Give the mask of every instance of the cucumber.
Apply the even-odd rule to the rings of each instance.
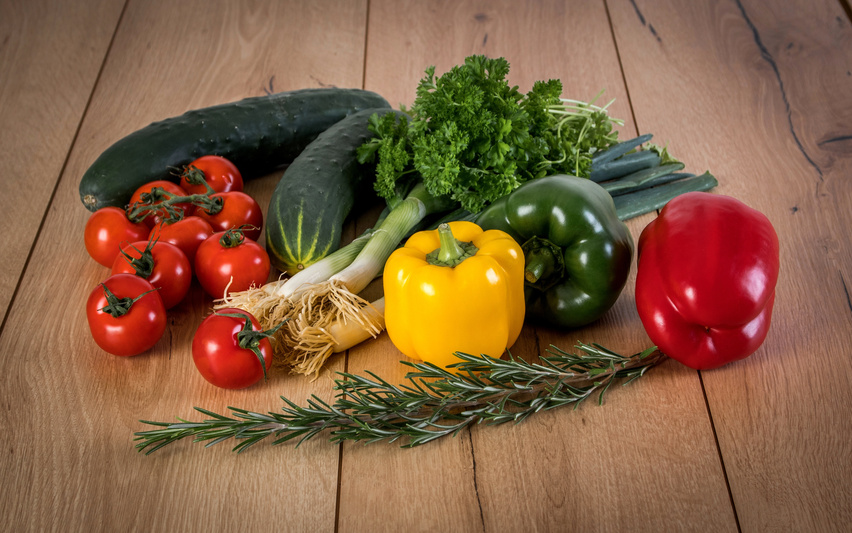
[[[279,270],[292,275],[321,259],[339,247],[343,223],[354,205],[368,205],[370,197],[378,201],[372,185],[375,175],[373,166],[359,164],[356,150],[375,135],[367,129],[371,114],[403,113],[389,109],[375,109],[357,112],[343,119],[323,132],[300,153],[287,168],[271,196],[266,219],[266,248],[272,264]]]
[[[91,211],[108,206],[124,207],[136,189],[148,182],[163,179],[177,181],[176,171],[201,156],[209,154],[223,156],[235,164],[245,179],[264,175],[291,161],[322,132],[343,118],[357,111],[370,108],[390,108],[388,102],[378,94],[358,89],[321,88],[299,90],[248,98],[235,102],[189,111],[182,115],[153,123],[117,141],[100,155],[82,177],[79,189],[82,202]]]

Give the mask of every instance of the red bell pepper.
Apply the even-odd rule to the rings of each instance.
[[[651,340],[667,355],[694,369],[711,369],[748,356],[755,352],[765,339],[769,329],[779,269],[779,244],[777,234],[766,216],[733,198],[704,192],[692,192],[676,197],[663,208],[659,216],[642,231],[638,243],[638,270],[636,284],[636,304],[640,318]]]

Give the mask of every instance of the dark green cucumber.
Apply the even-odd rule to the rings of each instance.
[[[243,99],[239,101],[191,111],[179,116],[153,123],[119,140],[102,153],[81,178],[80,195],[85,206],[93,211],[106,206],[124,206],[137,188],[148,182],[161,179],[177,180],[173,172],[203,155],[212,154],[226,157],[236,165],[245,179],[264,175],[290,162],[322,132],[348,115],[363,109],[391,107],[384,98],[375,93],[358,89],[319,88],[299,90]]]
[[[381,115],[388,112],[402,113],[388,109],[376,109],[357,112],[343,119],[323,132],[300,153],[287,168],[272,195],[267,212],[266,225],[266,248],[273,266],[292,275],[328,255],[339,247],[343,223],[354,205],[366,205],[368,197],[377,198],[373,191],[374,167],[359,164],[356,149],[374,136],[368,129],[369,118],[374,112]]]

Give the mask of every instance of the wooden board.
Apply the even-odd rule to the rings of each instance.
[[[569,523],[584,531],[594,527],[598,516],[608,512],[612,530],[640,526],[654,531],[673,523],[693,523],[711,516],[707,524],[721,531],[735,526],[697,375],[670,364],[642,385],[623,390],[602,409],[590,404],[576,412],[566,409],[546,413],[521,425],[496,428],[477,427],[446,442],[411,451],[345,445],[342,466],[340,504],[340,529],[356,531],[379,527],[400,528],[413,523],[429,530],[557,530]],[[557,77],[565,81],[565,96],[587,100],[606,87],[608,99],[615,98],[612,115],[628,119],[622,133],[624,139],[636,134],[603,4],[543,2],[532,8],[512,2],[460,2],[430,3],[372,2],[368,38],[366,88],[383,88],[389,100],[409,104],[424,67],[435,64],[438,74],[472,54],[505,56],[516,69],[510,71],[510,82],[527,91],[535,80]],[[569,349],[579,336],[619,349],[638,351],[648,346],[632,304],[632,282],[605,325],[566,334],[527,328],[513,352],[530,360],[552,343]],[[380,375],[402,378],[404,369],[386,335],[377,342],[351,351],[349,371],[380,368]],[[628,490],[638,484],[651,491],[691,492],[693,497],[678,507],[663,499],[649,500],[646,493]],[[564,53],[576,42],[586,43],[585,54]],[[650,216],[630,222],[635,237]],[[671,442],[685,438],[691,446],[675,451]],[[366,481],[377,477],[385,482],[368,491]],[[646,462],[648,453],[655,453],[658,461]],[[388,517],[387,508],[405,509]],[[404,54],[392,44],[405,42]],[[409,31],[416,20],[417,32]],[[439,50],[429,44],[441,42]]]
[[[248,530],[276,529],[283,523],[295,530],[329,530],[334,529],[339,451],[321,441],[237,457],[225,446],[205,451],[186,442],[156,457],[146,457],[133,450],[132,433],[145,428],[138,419],[166,420],[194,416],[193,405],[225,412],[228,405],[241,405],[261,411],[277,409],[279,393],[302,399],[313,393],[330,397],[330,381],[309,382],[284,376],[248,391],[217,390],[202,379],[192,363],[189,344],[198,321],[209,312],[211,301],[195,284],[188,299],[171,312],[167,334],[151,352],[132,358],[113,357],[97,348],[87,330],[83,301],[108,272],[85,255],[81,235],[88,215],[76,192],[80,176],[97,155],[116,139],[148,123],[191,109],[265,93],[264,89],[284,90],[324,85],[361,86],[366,2],[298,2],[246,5],[202,0],[195,2],[129,2],[35,250],[0,343],[2,358],[2,426],[7,437],[0,463],[3,479],[19,480],[2,488],[2,513],[11,530],[37,530],[88,524],[107,530],[146,530],[227,529],[240,524]],[[265,207],[277,175],[249,183],[247,189]],[[46,334],[27,337],[15,333],[34,319]],[[35,313],[34,303],[49,311]],[[336,39],[325,39],[334,30]]]
[[[62,170],[122,11],[124,1],[102,0],[94,2],[52,2],[48,0],[3,0],[0,4],[0,144],[3,148],[3,176],[0,182],[0,226],[9,237],[3,240],[3,250],[0,254],[0,324],[5,316]]]
[[[731,195],[764,212],[775,226],[781,243],[782,265],[771,332],[764,346],[750,359],[701,374],[741,529],[827,530],[849,522],[851,494],[844,480],[852,477],[851,419],[830,414],[849,411],[852,401],[848,385],[852,376],[847,347],[852,340],[848,283],[850,272],[849,226],[852,221],[852,188],[847,178],[852,167],[852,144],[847,138],[852,106],[852,77],[848,73],[852,58],[852,30],[839,5],[832,2],[724,2],[712,5],[680,2],[622,2],[611,2],[613,24],[638,125],[676,141],[671,148],[700,167],[710,167],[720,179],[719,193]],[[673,112],[658,113],[663,106]]]
[[[12,173],[0,181],[0,221],[20,233],[4,233],[0,263],[0,313],[8,313],[0,331],[0,477],[0,510],[9,530],[215,530],[358,531],[367,530],[470,531],[844,531],[852,518],[850,423],[850,323],[852,168],[852,34],[847,6],[834,0],[692,2],[687,0],[610,0],[567,2],[341,0],[266,2],[133,0],[72,6],[65,2],[0,0],[0,135]],[[708,168],[720,178],[718,193],[734,196],[768,214],[782,241],[782,273],[770,337],[755,356],[715,371],[697,372],[669,360],[626,388],[611,388],[600,407],[593,401],[536,415],[519,425],[479,426],[410,451],[389,443],[329,445],[322,437],[298,447],[260,445],[239,456],[227,442],[209,449],[184,441],[147,457],[133,451],[132,433],[146,428],[139,420],[201,419],[193,405],[225,413],[229,405],[262,412],[281,408],[280,394],[300,403],[312,394],[331,399],[334,371],[372,371],[391,381],[403,381],[402,357],[385,334],[332,359],[317,381],[277,374],[269,382],[241,391],[219,391],[202,380],[191,361],[190,339],[212,302],[197,286],[170,315],[167,334],[151,352],[132,358],[115,358],[99,350],[89,335],[82,303],[107,272],[86,256],[81,235],[88,216],[76,192],[82,172],[110,143],[143,125],[196,108],[274,91],[321,86],[362,87],[380,92],[394,104],[409,104],[427,65],[445,71],[471,54],[503,55],[511,62],[510,81],[526,92],[537,79],[561,78],[567,96],[585,99],[605,88],[613,115],[626,120],[621,138],[651,131],[696,173]],[[650,344],[634,308],[635,266],[622,297],[600,323],[568,333],[526,326],[512,353],[534,360],[550,343],[568,349],[579,339],[631,354]],[[280,171],[246,186],[265,208]],[[375,212],[347,224],[346,239],[374,223]],[[634,240],[654,214],[628,222]],[[33,187],[24,199],[9,194],[24,184]],[[381,283],[373,283],[366,296],[380,296]]]

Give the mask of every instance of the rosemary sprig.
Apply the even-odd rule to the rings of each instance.
[[[169,444],[188,437],[210,446],[231,438],[238,442],[233,451],[241,452],[268,437],[274,437],[273,446],[298,438],[297,445],[330,430],[330,442],[336,443],[348,440],[370,442],[403,440],[402,447],[414,447],[448,435],[453,435],[475,423],[499,424],[511,421],[518,423],[536,412],[570,404],[575,406],[596,393],[601,404],[605,393],[616,380],[623,380],[626,385],[666,358],[655,346],[627,357],[595,344],[579,343],[575,347],[582,353],[573,355],[552,345],[540,363],[530,363],[510,355],[505,359],[456,353],[460,361],[449,371],[428,363],[401,362],[414,369],[406,375],[406,384],[394,385],[370,372],[365,376],[342,372],[335,382],[336,397],[332,405],[313,394],[303,407],[282,396],[282,412],[257,413],[231,406],[232,418],[200,408],[194,408],[209,418],[200,422],[192,422],[178,418],[178,423],[140,421],[159,428],[135,433],[136,448],[148,454]]]

